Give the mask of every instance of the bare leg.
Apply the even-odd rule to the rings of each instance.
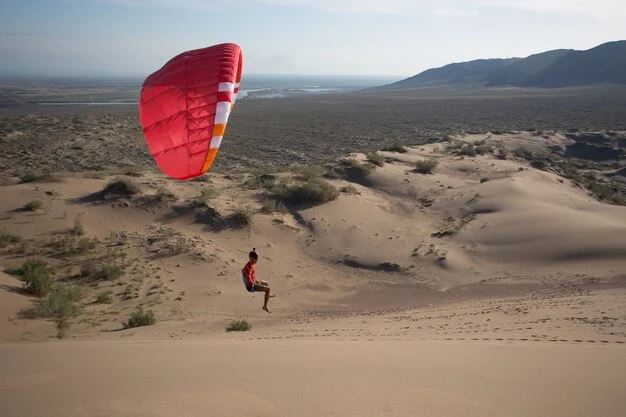
[[[268,307],[268,302],[270,297],[273,297],[273,294],[271,294],[271,290],[269,286],[261,284],[257,287],[257,291],[261,291],[265,292],[264,300],[264,304],[262,308],[262,309],[270,313],[270,311]]]

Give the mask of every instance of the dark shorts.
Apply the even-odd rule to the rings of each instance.
[[[251,285],[253,286],[248,287],[247,284],[247,280],[243,273],[241,275],[245,286],[248,292],[256,292],[258,285],[258,283],[256,282]]]

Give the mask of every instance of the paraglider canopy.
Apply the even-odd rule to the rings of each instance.
[[[236,99],[242,74],[242,52],[240,47],[233,43],[226,43],[188,51],[174,57],[161,68],[147,77],[142,85],[139,102],[139,117],[146,142],[153,157],[162,172],[172,178],[183,180],[202,175],[211,167],[226,131],[226,125]]]

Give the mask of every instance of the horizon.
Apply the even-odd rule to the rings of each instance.
[[[333,0],[217,0],[209,3],[197,0],[29,0],[6,4],[0,22],[0,76],[33,76],[144,77],[158,69],[172,57],[185,51],[225,42],[235,42],[243,48],[245,72],[253,77],[270,75],[295,76],[410,77],[428,69],[471,60],[521,57],[556,49],[587,50],[600,44],[626,38],[626,12],[618,0],[581,0],[575,3],[559,0],[547,5],[535,0],[449,0],[442,2],[399,0]]]

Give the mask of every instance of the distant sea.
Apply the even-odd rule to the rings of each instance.
[[[256,99],[279,98],[333,92],[345,92],[352,91],[389,84],[401,79],[403,77],[379,76],[310,76],[288,75],[257,75],[255,76],[245,77],[242,81],[239,94],[236,100],[245,99]]]
[[[29,94],[28,101],[32,104],[45,106],[108,105],[136,105],[144,78],[135,77],[99,78],[92,78],[68,77],[9,78],[1,77],[0,84],[5,87],[9,84],[28,86],[29,90],[34,88],[38,94]],[[362,89],[390,84],[403,78],[390,76],[294,75],[243,75],[237,100],[248,100],[273,99],[318,94],[356,91]]]

